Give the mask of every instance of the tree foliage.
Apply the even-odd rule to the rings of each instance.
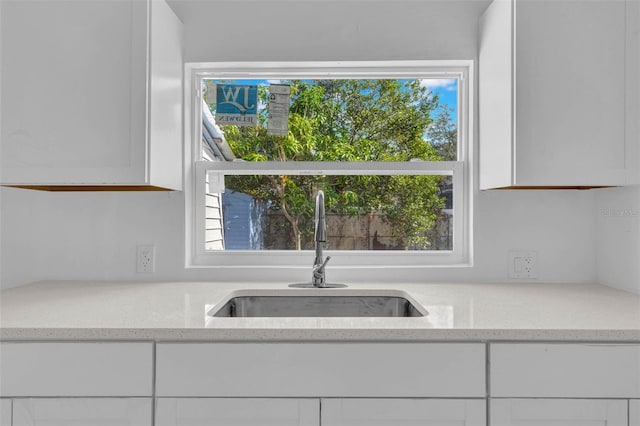
[[[449,161],[457,161],[457,126],[455,122],[452,118],[453,109],[445,105],[441,105],[436,109],[434,121],[427,130],[427,138],[435,148],[442,160]]]
[[[453,150],[455,150],[455,126],[450,126],[445,115],[433,116],[439,106],[437,97],[431,95],[419,80],[290,80],[291,96],[288,136],[269,136],[266,125],[268,111],[262,110],[257,127],[224,126],[225,136],[236,156],[247,161],[400,161],[422,160],[429,161],[451,159],[451,132],[454,132]],[[378,213],[391,225],[399,247],[410,249],[426,249],[431,245],[426,236],[433,226],[444,201],[439,195],[440,178],[435,176],[282,176],[230,177],[227,188],[267,201],[270,208],[281,212],[290,224],[294,239],[293,246],[298,249],[308,246],[313,234],[314,195],[319,188],[325,192],[327,210],[352,217]],[[262,104],[267,104],[267,88],[261,86],[259,92]]]

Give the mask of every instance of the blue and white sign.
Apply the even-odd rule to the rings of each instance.
[[[216,84],[216,111],[215,120],[218,125],[257,126],[257,109],[258,105],[257,96],[257,85],[244,85]]]

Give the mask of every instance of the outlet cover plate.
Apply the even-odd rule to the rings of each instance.
[[[508,257],[508,265],[509,277],[510,279],[527,280],[534,280],[538,278],[538,269],[537,252],[530,250],[510,250]]]
[[[151,245],[137,245],[136,269],[137,273],[151,273],[155,272],[155,246]]]

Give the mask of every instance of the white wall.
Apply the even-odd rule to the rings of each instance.
[[[1,215],[0,219],[1,253],[0,280],[3,288],[46,279],[121,280],[240,280],[249,278],[245,269],[184,269],[184,198],[181,192],[148,192],[52,193],[6,188],[0,190]],[[540,280],[554,282],[591,282],[596,278],[595,257],[594,194],[589,191],[496,191],[479,193],[476,200],[475,237],[475,266],[471,268],[433,268],[421,270],[375,270],[377,281],[433,282],[438,281],[507,281],[507,254],[510,249],[537,250],[539,259]],[[136,274],[135,269],[136,245],[154,244],[156,248],[156,274]],[[259,278],[271,281],[296,282],[309,279],[310,268],[264,272]],[[363,281],[362,271],[342,271],[330,268],[328,272],[332,280]]]
[[[47,279],[79,279],[98,280],[155,278],[166,279],[181,277],[184,247],[182,192],[134,192],[54,193],[8,188],[2,188],[0,192],[1,214],[0,218],[1,260],[0,278],[3,288],[33,281]],[[140,244],[154,244],[157,248],[157,258],[156,275],[135,277],[136,246]]]
[[[221,2],[195,2],[177,0],[170,2],[185,24],[186,61],[276,60],[477,59],[477,19],[488,1],[406,1],[402,2],[360,1],[306,1],[256,2],[247,1]],[[243,269],[184,269],[184,195],[180,193],[49,193],[3,188],[0,192],[0,278],[2,287],[10,287],[33,281],[47,279],[117,280],[237,280],[248,279]],[[507,281],[507,252],[511,249],[537,250],[540,280],[554,282],[588,282],[596,280],[595,231],[595,193],[591,191],[496,191],[476,194],[475,217],[475,266],[471,268],[435,268],[408,271],[378,270],[375,275],[379,281],[431,282],[436,281]],[[156,244],[157,272],[150,275],[135,274],[135,251],[138,244]],[[265,272],[260,278],[273,281],[295,282],[308,279],[311,268]],[[362,281],[361,271],[330,270],[330,280]],[[233,31],[236,22],[245,22],[249,27],[243,31]],[[452,18],[442,17],[448,9]]]
[[[386,1],[370,0],[297,0],[253,1],[233,0],[229,1],[169,0],[170,5],[185,24],[185,62],[240,61],[246,60],[261,61],[341,60],[464,59],[474,58],[477,48],[477,19],[491,0],[425,0],[421,1],[403,0]]]
[[[624,290],[640,293],[640,186],[598,190],[596,195],[597,205],[597,226],[596,241],[597,265],[597,279],[601,283]]]

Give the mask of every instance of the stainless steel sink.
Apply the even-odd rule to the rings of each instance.
[[[292,292],[281,292],[273,291],[269,294],[232,295],[228,300],[213,308],[208,315],[215,317],[421,317],[427,314],[425,310],[414,302],[405,293],[397,294],[364,294],[360,292],[336,294],[321,294],[331,290],[321,290],[317,291],[309,290],[296,290]]]

